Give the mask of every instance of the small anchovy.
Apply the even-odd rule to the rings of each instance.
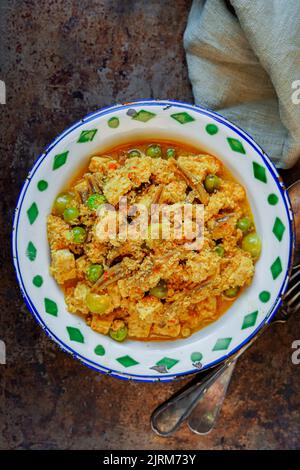
[[[233,215],[235,214],[231,213],[229,214],[228,214],[222,217],[215,220],[216,223],[221,223],[227,221],[229,218],[235,216]]]
[[[90,184],[92,187],[94,193],[100,193],[100,189],[98,183],[95,178],[94,175],[88,175],[88,179]]]
[[[169,162],[172,166],[174,169],[175,173],[176,173],[185,181],[187,185],[196,191],[199,199],[201,203],[207,205],[209,201],[209,197],[201,181],[197,183],[195,182],[194,181],[191,174],[184,169],[182,167],[174,158],[169,158]]]
[[[84,175],[84,180],[86,181],[88,188],[88,192],[89,194],[94,192],[93,191],[93,190],[90,179],[90,175],[88,174],[86,175]]]
[[[158,185],[156,190],[152,198],[151,205],[158,204],[160,199],[163,192],[163,185]],[[148,217],[148,223],[152,222],[151,221],[151,211]]]
[[[157,365],[150,367],[150,369],[155,370],[155,371],[160,373],[163,374],[168,373],[168,371],[166,367],[167,366],[161,365]]]
[[[129,116],[134,117],[137,113],[137,111],[135,109],[131,108],[126,112],[128,113],[125,113]]]
[[[203,366],[201,362],[195,362],[191,364],[196,368],[200,370],[200,368],[201,370]]]
[[[82,203],[85,203],[87,200],[89,196],[89,193],[86,191],[81,191],[77,189],[76,191],[78,194],[80,198]]]
[[[96,291],[99,287],[102,290],[111,284],[116,282],[121,279],[125,276],[125,272],[122,268],[121,263],[119,263],[108,269],[96,282],[93,286],[92,285],[91,291]]]

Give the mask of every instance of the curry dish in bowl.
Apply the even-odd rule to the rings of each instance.
[[[260,256],[261,244],[244,188],[216,157],[179,143],[160,141],[143,141],[117,147],[103,153],[93,153],[86,168],[70,180],[67,186],[55,199],[51,213],[48,217],[47,230],[51,256],[50,272],[63,290],[68,311],[72,314],[81,315],[94,331],[106,335],[117,341],[122,341],[128,338],[138,340],[167,340],[188,337],[196,331],[217,320],[231,305],[253,278],[256,261]],[[155,223],[148,219],[146,236],[135,239],[119,237],[118,229],[115,237],[104,238],[99,236],[99,224],[103,215],[102,209],[108,205],[116,209],[116,216],[120,210],[120,200],[125,197],[129,206],[142,205],[149,209],[154,204],[180,208],[186,205],[192,208],[191,223],[195,224],[195,211],[197,206],[203,206],[202,245],[187,249],[187,237],[163,236],[163,223],[160,218]],[[134,224],[136,216],[127,216],[128,225]]]

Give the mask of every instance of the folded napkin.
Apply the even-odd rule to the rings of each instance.
[[[192,84],[195,102],[200,105],[216,110],[250,134],[260,145],[278,167],[289,168],[295,164],[300,154],[300,0],[230,0],[194,0],[189,16],[184,38],[190,80]]]

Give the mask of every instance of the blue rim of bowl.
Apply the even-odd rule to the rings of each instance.
[[[19,217],[21,210],[23,201],[33,176],[50,151],[64,138],[76,129],[87,123],[101,116],[113,113],[117,111],[134,107],[134,105],[157,106],[168,109],[173,105],[177,107],[187,109],[209,117],[229,128],[246,141],[263,160],[272,176],[277,186],[284,203],[289,223],[289,258],[284,280],[282,283],[279,293],[268,314],[255,330],[241,343],[229,353],[214,361],[204,366],[201,371],[212,367],[222,362],[231,356],[251,340],[265,324],[270,322],[281,305],[282,298],[286,290],[292,265],[292,259],[293,249],[295,242],[295,237],[293,229],[293,214],[288,193],[274,165],[267,155],[249,134],[217,113],[201,106],[174,100],[138,100],[124,104],[119,104],[102,108],[91,113],[75,123],[64,131],[48,145],[43,153],[38,157],[24,182],[19,195],[13,221],[12,240],[12,245],[13,259],[15,271],[22,295],[29,311],[48,336],[58,344],[62,350],[69,353],[85,365],[96,371],[124,380],[132,380],[142,382],[169,382],[181,377],[199,372],[196,368],[183,372],[175,374],[165,374],[160,376],[152,375],[129,374],[110,369],[88,359],[77,352],[67,345],[50,330],[38,312],[30,298],[26,290],[20,270],[17,246]]]

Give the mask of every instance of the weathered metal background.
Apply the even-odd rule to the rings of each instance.
[[[293,318],[288,325],[274,327],[240,360],[216,430],[203,439],[192,434],[184,425],[173,438],[164,439],[154,435],[150,428],[149,417],[155,407],[183,384],[134,384],[103,376],[85,367],[64,353],[46,337],[26,309],[14,277],[10,249],[11,220],[17,196],[29,168],[46,145],[67,126],[84,115],[102,106],[139,98],[170,98],[192,101],[181,39],[192,0],[0,0],[0,79],[5,81],[7,90],[7,105],[0,105],[1,225],[0,339],[5,341],[7,349],[7,365],[0,365],[0,448],[19,449],[186,449],[255,448],[260,449],[299,448],[300,367],[291,363],[291,341],[300,338],[300,318]],[[300,176],[300,166],[283,174],[287,182]]]

